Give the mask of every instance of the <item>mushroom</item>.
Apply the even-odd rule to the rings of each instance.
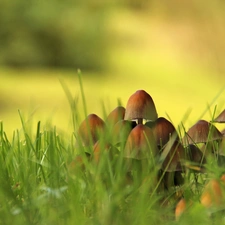
[[[214,118],[212,122],[221,123],[225,123],[225,108],[215,119]]]
[[[120,120],[113,126],[111,134],[111,143],[116,146],[119,145],[120,145],[124,147],[128,137],[131,131],[134,126],[133,121],[121,120]],[[136,122],[135,125],[136,127]]]
[[[176,203],[175,212],[175,219],[178,221],[180,219],[181,215],[185,213],[187,209],[188,210],[193,204],[193,201],[191,199],[187,199],[183,197],[178,201],[177,205]]]
[[[139,90],[132,94],[128,100],[125,112],[124,120],[137,120],[138,125],[139,124],[143,124],[143,119],[147,120],[154,121],[158,118],[156,110],[155,105],[151,97],[148,93],[143,90]]]
[[[220,131],[224,137],[225,135],[225,129],[221,130],[223,131]]]
[[[183,161],[186,160],[186,156],[184,147],[181,144],[181,143],[176,140],[174,141],[170,140],[166,145],[161,155],[160,160],[162,162],[161,171],[162,169],[161,176],[163,176],[163,180],[165,188],[168,189],[173,186],[178,186],[182,184],[183,184],[184,180],[182,174],[184,172]]]
[[[178,139],[178,135],[175,128],[172,123],[163,117],[159,117],[155,122],[154,126],[152,127],[153,133],[155,137],[156,142],[160,150],[168,141],[169,141],[172,136],[175,136],[175,139],[179,140]],[[148,127],[148,122],[144,125],[147,125]]]
[[[158,152],[157,147],[152,130],[148,127],[142,124],[139,124],[133,128],[129,134],[124,149],[122,153],[123,157],[123,163],[125,167],[126,175],[126,179],[130,181],[129,183],[135,181],[134,183],[138,184],[138,185],[142,183],[144,178],[148,175],[150,167],[151,169],[155,168],[155,161],[157,153]]]
[[[90,154],[88,153],[83,154],[85,155],[76,155],[74,159],[68,164],[68,172],[69,170],[70,174],[74,174],[78,172],[79,170],[83,172],[85,171],[83,170],[87,169],[85,167],[85,159],[88,162],[90,159]]]
[[[225,156],[225,137],[223,137],[221,143],[219,145],[219,150],[218,154],[221,155]]]
[[[204,120],[199,120],[198,122],[191,127],[185,135],[183,139],[187,146],[189,144],[193,144],[197,145],[204,144],[200,148],[203,153],[204,157],[206,156],[210,158],[212,155],[215,159],[219,158],[212,154],[214,154],[218,155],[219,142],[221,142],[223,136],[221,132],[211,123],[208,122]]]
[[[104,141],[97,141],[94,146],[93,149],[93,156],[92,158],[94,162],[98,164],[99,162],[102,158],[102,157],[107,155],[111,160],[112,160],[114,156],[116,156],[117,153],[118,155],[118,149],[113,146],[109,143],[105,143]]]
[[[219,140],[221,140],[223,135],[222,134],[213,124],[208,122],[204,120],[200,120],[190,128],[186,133],[183,139],[185,144],[187,145],[189,144],[206,143],[210,141]]]
[[[206,164],[206,160],[202,152],[197,146],[193,144],[188,144],[190,145],[186,146],[187,152],[188,154],[188,158],[191,163],[191,165],[187,165],[187,163],[185,166],[194,171],[197,171],[202,172],[203,170],[202,166],[205,164]]]
[[[182,214],[183,214],[187,207],[187,203],[185,199],[183,198],[181,198],[177,204],[175,210],[175,219],[178,220]]]
[[[221,205],[225,203],[225,181],[225,176],[223,175],[218,179],[214,178],[209,181],[206,185],[201,196],[201,198],[200,200],[202,205],[203,205],[207,208],[214,207],[218,207],[223,206]]]
[[[138,124],[135,128],[133,128],[128,137],[127,140],[124,150],[124,157],[127,158],[131,158],[139,160],[155,157],[157,153],[157,147],[152,130],[148,127],[142,124]]]
[[[218,148],[216,152],[217,159],[218,163],[218,165],[224,167],[225,161],[225,136],[223,136],[222,141],[219,143]]]
[[[119,106],[117,107],[112,111],[109,113],[105,121],[106,124],[111,128],[113,126],[119,121],[124,119],[125,112],[125,108],[123,106]]]
[[[78,129],[78,142],[81,142],[82,146],[87,147],[89,147],[93,145],[98,141],[100,137],[103,133],[105,126],[105,124],[103,120],[95,114],[89,114],[85,119],[80,125]]]
[[[176,140],[175,141],[171,141],[167,143],[161,155],[161,158],[163,162],[162,165],[162,170],[169,172],[178,171],[183,171],[182,164],[182,160],[186,159],[185,149],[184,148],[181,143]]]

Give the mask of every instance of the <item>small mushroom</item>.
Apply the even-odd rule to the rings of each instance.
[[[159,117],[155,122],[154,126],[152,127],[153,133],[155,137],[156,142],[160,150],[168,141],[169,141],[172,136],[175,136],[175,139],[179,140],[178,139],[178,135],[175,128],[172,123],[163,117]],[[146,124],[147,126],[147,123]]]
[[[203,204],[206,208],[213,207],[219,207],[223,204],[225,203],[225,177],[223,174],[220,179],[212,178],[206,185],[201,196],[201,199],[200,199],[202,206]]]
[[[124,120],[120,120],[113,126],[111,134],[111,143],[116,146],[119,145],[120,145],[124,147],[128,137],[133,127],[134,127],[133,122],[133,121]],[[135,125],[136,127],[136,122]]]
[[[99,139],[102,134],[103,134],[105,126],[105,122],[99,117],[95,114],[89,114],[85,119],[80,125],[78,129],[78,142],[82,142],[81,143],[84,147],[88,147],[94,145]]]
[[[176,140],[174,141],[169,141],[166,145],[162,152],[160,160],[162,163],[161,170],[162,170],[160,175],[163,176],[163,180],[164,186],[167,190],[168,189],[173,186],[178,186],[182,184],[183,184],[184,180],[182,173],[183,173],[185,169],[183,166],[183,161],[186,160],[186,156],[184,147]]]
[[[92,157],[94,162],[98,164],[99,162],[102,158],[102,157],[107,155],[111,160],[112,160],[114,156],[116,156],[117,153],[118,155],[118,149],[113,146],[109,143],[105,143],[102,141],[97,141],[94,146],[93,149],[93,157]]]
[[[175,208],[175,219],[178,221],[183,214],[193,205],[193,201],[190,199],[188,199],[188,200],[183,197],[178,201],[178,202]]]
[[[190,161],[191,161],[195,163],[201,164],[202,163],[206,163],[204,156],[203,158],[203,153],[201,151],[196,145],[192,144],[188,145],[187,147],[189,151],[189,153]]]
[[[182,214],[183,214],[187,207],[187,203],[185,199],[183,198],[181,198],[177,204],[175,210],[175,219],[178,220]]]
[[[225,127],[224,129],[220,131],[224,137],[225,135]]]
[[[215,149],[218,151],[215,151],[216,156],[217,160],[219,166],[224,167],[225,161],[225,136],[223,136],[222,141],[218,144],[218,148]]]
[[[187,145],[189,144],[206,143],[210,141],[219,140],[221,140],[223,135],[222,134],[213,124],[208,122],[204,120],[200,120],[190,128],[185,135],[183,139],[185,144]]]
[[[125,112],[125,108],[123,106],[119,106],[117,107],[112,111],[109,113],[105,121],[106,125],[107,125],[111,128],[113,126],[119,121],[124,119]]]
[[[133,128],[128,137],[127,140],[124,150],[124,157],[127,158],[131,158],[139,160],[149,158],[155,157],[157,153],[157,147],[152,130],[148,127],[142,124],[138,124],[135,128]]]
[[[223,137],[221,143],[219,145],[219,149],[218,154],[221,155],[225,156],[225,137]]]
[[[68,172],[69,170],[70,174],[74,174],[78,172],[76,171],[82,171],[82,172],[86,169],[85,166],[85,160],[88,161],[90,160],[90,154],[88,153],[83,154],[85,155],[76,155],[74,159],[68,164]]]
[[[211,122],[221,123],[225,123],[225,109]]]
[[[162,166],[162,170],[169,172],[179,171],[183,171],[182,161],[187,159],[185,152],[185,150],[181,143],[175,140],[174,142],[171,141],[167,143],[161,155],[161,159],[163,160]]]
[[[204,165],[206,164],[206,160],[204,155],[200,149],[195,145],[194,144],[190,144],[186,147],[187,151],[188,159],[191,163],[191,165],[187,165],[187,163],[185,166],[192,170],[196,172],[202,172],[204,171],[203,166]]]
[[[140,185],[143,181],[144,178],[148,175],[150,167],[153,171],[155,167],[155,163],[158,151],[157,147],[152,130],[148,127],[142,124],[138,124],[130,132],[128,137],[123,152],[122,150],[123,159],[123,163],[126,173],[126,179],[131,181],[131,183]]]
[[[143,90],[139,90],[129,97],[126,108],[125,113],[124,119],[127,120],[137,120],[138,122],[138,124],[143,124],[143,119],[148,120],[154,121],[156,120],[158,116],[156,110],[155,105],[151,97],[148,93]]]

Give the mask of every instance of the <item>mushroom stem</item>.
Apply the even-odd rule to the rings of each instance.
[[[137,124],[143,124],[143,118],[138,118],[137,120]]]

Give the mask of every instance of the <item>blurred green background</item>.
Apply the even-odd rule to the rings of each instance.
[[[21,127],[18,109],[23,113],[28,123],[40,120],[51,123],[64,131],[72,132],[70,108],[59,80],[63,80],[73,95],[78,98],[80,120],[84,119],[84,110],[82,104],[80,88],[76,70],[81,68],[88,113],[95,113],[104,118],[107,114],[117,106],[118,100],[125,106],[129,96],[139,89],[144,89],[150,94],[155,102],[159,116],[169,116],[176,126],[182,121],[189,126],[198,119],[203,118],[209,121],[216,105],[216,115],[225,108],[225,95],[223,90],[225,83],[225,29],[225,2],[221,0],[209,1],[182,1],[174,0],[170,1],[142,0],[91,0],[61,1],[57,0],[41,1],[28,1],[22,0],[16,3],[8,0],[1,0],[0,5],[0,118],[4,123],[5,130],[10,134]]]

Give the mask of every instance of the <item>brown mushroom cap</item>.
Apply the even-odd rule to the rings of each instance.
[[[105,127],[105,124],[103,120],[95,114],[89,114],[85,120],[81,123],[78,129],[78,137],[83,146],[87,147],[93,145],[98,141],[100,136],[103,132]]]
[[[204,166],[206,163],[206,155],[204,154],[203,153],[200,148],[193,144],[188,144],[190,145],[186,146],[187,160],[190,162],[185,163],[185,168],[187,168],[191,170],[191,171],[198,172],[205,172],[205,170]]]
[[[175,210],[175,217],[176,221],[180,221],[179,220],[182,214],[184,214],[193,204],[194,203],[190,197],[190,199],[186,199],[183,197],[182,197],[177,204]]]
[[[212,141],[222,139],[222,133],[212,124],[204,120],[200,120],[190,128],[185,135],[183,139],[185,144],[187,145],[190,144],[205,143],[209,141]]]
[[[220,178],[222,179],[218,179],[214,178],[209,181],[206,185],[201,196],[201,197],[200,201],[202,205],[208,208],[209,207],[218,207],[224,204],[224,184],[223,177]]]
[[[119,106],[117,107],[112,111],[109,113],[105,121],[106,124],[110,126],[113,126],[114,125],[119,121],[124,119],[125,112],[125,108],[123,106]]]
[[[193,144],[189,144],[187,147],[188,151],[189,160],[197,164],[205,164],[206,162],[206,160],[202,152],[197,146]]]
[[[85,164],[84,162],[85,160],[89,161],[90,157],[90,154],[86,153],[83,155],[76,155],[74,159],[68,164],[68,170],[70,173],[74,173],[78,171],[76,170],[79,170],[84,171],[85,169]],[[84,156],[86,159],[84,160]]]
[[[155,105],[151,97],[148,93],[143,90],[139,90],[129,97],[126,108],[125,113],[124,119],[127,120],[137,120],[141,119],[141,121],[144,119],[148,120],[152,120],[152,121],[156,120],[158,116],[156,110]]]
[[[113,126],[111,134],[111,142],[114,146],[115,145],[123,143],[126,143],[128,137],[133,127],[132,125],[132,121],[122,120],[120,120]]]
[[[177,221],[180,217],[185,211],[187,207],[187,203],[185,199],[184,198],[180,199],[180,200],[177,204],[175,210],[175,217]]]
[[[178,135],[175,128],[172,123],[163,117],[159,117],[155,122],[155,124],[152,129],[154,134],[157,145],[162,147],[169,141],[173,134],[177,136],[174,138],[178,139]]]
[[[140,124],[139,124],[134,128],[133,128],[128,137],[124,150],[124,157],[127,158],[131,158],[139,160],[154,157],[157,153],[157,147],[152,130],[148,127],[144,125]]]
[[[218,154],[221,155],[225,156],[225,135],[222,139],[221,143],[219,143],[219,150]]]
[[[99,162],[103,155],[104,157],[105,155],[105,153],[107,153],[109,158],[112,160],[114,156],[118,153],[118,149],[113,146],[109,143],[105,143],[100,141],[97,141],[94,146],[93,149],[93,159],[95,163],[99,163]]]
[[[225,123],[225,109],[211,122],[224,123]]]
[[[182,160],[184,160],[186,159],[185,150],[183,146],[177,141],[169,141],[166,145],[163,151],[161,157],[162,155],[163,161],[162,166],[162,170],[169,172],[179,171],[183,171],[182,164]]]
[[[224,129],[220,131],[224,137],[225,135],[225,129]]]

